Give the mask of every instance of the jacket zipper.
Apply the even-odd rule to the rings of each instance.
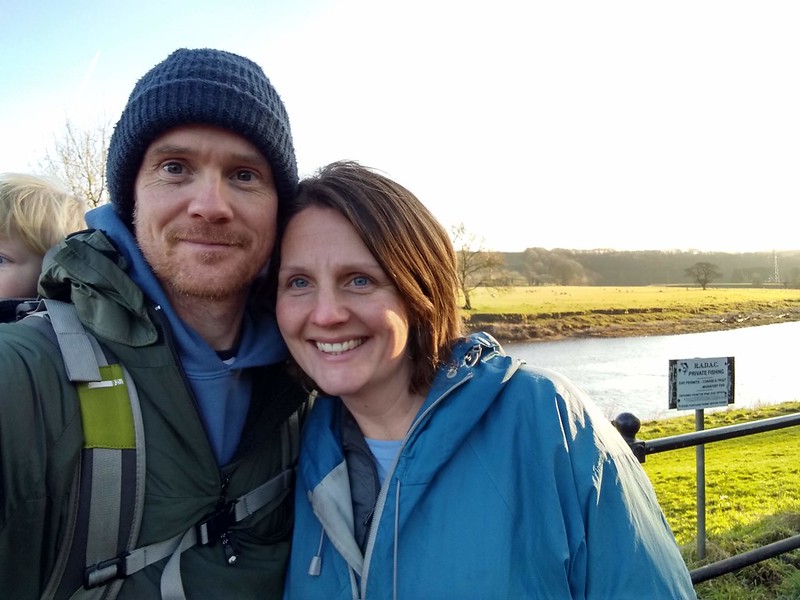
[[[237,563],[240,552],[236,540],[234,532],[230,530],[225,530],[221,532],[219,539],[225,554],[227,564],[233,566]],[[218,507],[227,507],[227,493],[230,482],[230,475],[225,475],[221,483],[220,497],[218,500]]]
[[[175,365],[180,374],[183,385],[191,400],[199,420],[200,414],[199,405],[179,358],[169,324],[160,305],[154,303],[153,310]],[[219,540],[224,550],[226,563],[232,566],[237,563],[240,552],[234,532],[227,530],[220,533]],[[217,471],[220,478],[220,496],[217,502],[217,509],[226,503],[227,492],[230,482],[230,474],[223,475],[218,467]],[[209,446],[208,450],[213,456],[213,452]],[[203,427],[202,420],[199,426]],[[212,544],[217,541],[213,539]]]
[[[456,389],[471,379],[473,375],[470,370],[465,376],[445,390],[439,396],[412,424],[403,439],[401,445],[389,470],[379,493],[378,499],[372,512],[372,521],[369,530],[364,558],[363,574],[361,578],[360,593],[360,598],[366,599],[366,589],[372,553],[378,526],[386,501],[389,486],[400,456],[414,432],[426,418],[438,405],[442,401]],[[400,510],[398,505],[395,510]]]

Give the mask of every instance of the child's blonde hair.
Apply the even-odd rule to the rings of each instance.
[[[69,193],[56,181],[45,177],[15,173],[0,174],[0,234],[8,238],[19,238],[34,253],[44,255],[49,248],[71,233],[85,228],[85,202]]]

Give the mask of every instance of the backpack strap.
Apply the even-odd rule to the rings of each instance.
[[[313,400],[313,395],[281,424],[282,472],[247,493],[218,507],[190,529],[167,540],[136,548],[144,504],[145,464],[144,432],[138,395],[131,376],[121,364],[109,364],[99,342],[82,326],[74,305],[49,299],[21,322],[38,329],[59,345],[69,379],[77,385],[85,439],[85,445],[70,495],[66,538],[60,549],[55,568],[42,597],[55,600],[109,600],[115,598],[124,578],[169,556],[161,578],[161,593],[164,600],[186,600],[179,566],[182,552],[196,545],[214,544],[235,524],[291,491],[299,451],[300,423]],[[237,562],[234,554],[229,559],[230,564]]]
[[[54,335],[62,355],[69,380],[76,385],[84,434],[84,446],[71,491],[67,520],[67,532],[43,596],[57,600],[72,598],[98,599],[115,597],[121,585],[121,579],[103,588],[89,589],[85,587],[98,578],[110,582],[114,577],[106,577],[109,571],[116,571],[113,558],[133,548],[138,538],[144,502],[145,466],[144,430],[137,391],[127,370],[121,364],[110,364],[96,339],[84,329],[73,304],[47,299],[39,309],[21,321],[42,331],[52,339]]]

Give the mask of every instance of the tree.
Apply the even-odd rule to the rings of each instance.
[[[565,250],[558,250],[550,251],[543,248],[528,248],[523,253],[523,269],[529,285],[540,285],[548,283],[555,283],[559,285],[585,285],[590,284],[591,278],[580,262],[571,256],[571,251]]]
[[[717,265],[707,262],[699,262],[684,270],[687,277],[691,277],[697,283],[705,290],[710,282],[721,277],[721,274],[718,269]]]
[[[549,251],[543,248],[527,248],[523,253],[523,263],[522,270],[529,285],[542,285],[550,280],[549,273],[546,264],[549,255]]]
[[[477,288],[485,285],[490,279],[493,270],[504,265],[504,261],[500,253],[488,251],[484,248],[484,240],[479,238],[473,233],[467,231],[465,225],[462,223],[452,228],[452,239],[457,258],[458,278],[460,287],[465,299],[464,309],[472,309],[471,300],[471,292]]]
[[[52,151],[47,151],[41,165],[45,171],[63,181],[71,193],[85,200],[89,207],[95,207],[106,202],[108,194],[106,184],[106,163],[112,125],[106,122],[89,129],[82,129],[66,118],[64,131],[58,136],[54,136],[54,145]]]
[[[554,251],[550,253],[548,261],[548,271],[553,280],[560,285],[586,285],[589,280],[582,265],[576,260],[563,251]]]

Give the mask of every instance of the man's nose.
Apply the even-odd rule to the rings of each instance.
[[[213,173],[208,173],[199,178],[191,191],[192,197],[189,206],[189,211],[192,216],[197,216],[211,222],[225,221],[233,219],[233,214],[230,191],[228,185],[227,179],[219,174]]]

